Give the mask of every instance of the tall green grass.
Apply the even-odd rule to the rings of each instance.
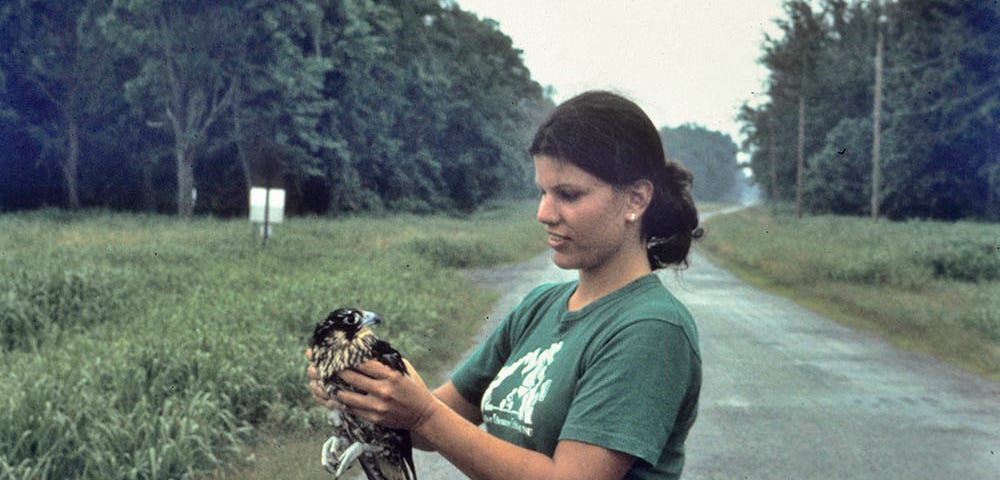
[[[823,303],[821,307],[829,313],[846,316],[888,335],[908,347],[937,354],[995,379],[1000,379],[1000,225],[968,222],[947,223],[930,221],[878,222],[856,217],[818,216],[799,219],[787,214],[770,214],[761,209],[752,209],[710,219],[703,245],[710,256],[751,275]]]
[[[471,289],[458,268],[518,261],[543,250],[543,236],[525,205],[508,205],[467,218],[399,216],[342,219],[294,218],[276,227],[273,239],[264,247],[246,221],[192,220],[92,212],[75,215],[52,211],[0,216],[0,404],[0,479],[63,479],[200,478],[243,452],[261,426],[301,429],[324,424],[324,415],[306,398],[303,351],[315,322],[335,307],[349,305],[379,311],[387,321],[380,331],[422,370],[433,371],[449,363],[467,346],[452,339],[470,338],[495,297],[490,293]]]

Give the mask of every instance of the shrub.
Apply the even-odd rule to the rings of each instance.
[[[938,243],[927,251],[925,261],[929,263],[935,275],[941,278],[975,282],[984,281],[991,281],[1000,279],[1000,244],[973,240],[965,240],[949,244]]]

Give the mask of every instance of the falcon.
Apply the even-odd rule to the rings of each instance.
[[[322,447],[322,465],[338,479],[357,460],[369,480],[417,480],[412,455],[412,445],[409,430],[382,427],[344,411],[331,410],[330,417],[334,432]],[[331,397],[340,389],[357,390],[341,380],[337,373],[355,367],[368,360],[375,359],[395,370],[408,374],[401,355],[389,343],[378,338],[369,327],[381,323],[381,318],[376,314],[352,308],[340,308],[332,312],[322,321],[316,325],[312,341],[312,360],[320,378],[320,384]]]

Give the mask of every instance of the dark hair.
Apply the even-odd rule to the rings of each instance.
[[[692,174],[675,161],[667,161],[658,131],[649,118],[637,104],[621,96],[607,91],[590,91],[571,98],[554,109],[538,128],[529,149],[531,156],[542,155],[549,156],[572,164],[617,188],[626,186],[641,180],[649,180],[654,186],[653,198],[642,219],[642,237],[647,246],[647,256],[652,270],[672,266],[685,267],[692,241],[701,237],[703,232],[698,226],[698,214],[691,195]]]

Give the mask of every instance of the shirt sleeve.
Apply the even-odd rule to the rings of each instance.
[[[626,453],[652,464],[656,464],[675,427],[676,421],[686,399],[694,366],[693,350],[683,328],[661,320],[642,320],[626,326],[595,347],[594,353],[584,360],[583,370],[559,440],[575,440]]]

